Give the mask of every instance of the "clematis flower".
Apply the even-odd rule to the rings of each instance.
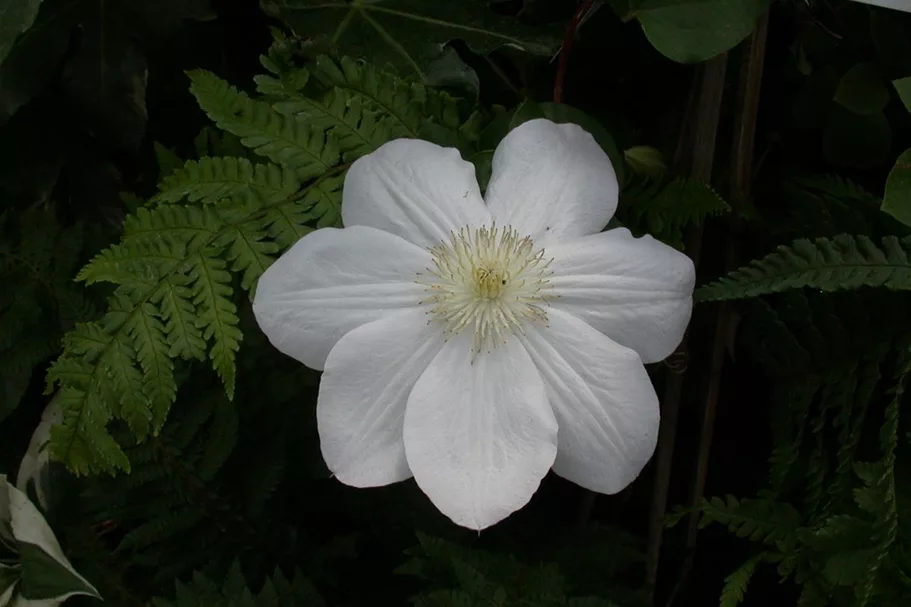
[[[412,478],[440,511],[460,525],[480,530],[505,518],[528,502],[549,470],[594,492],[616,494],[635,479],[655,451],[659,422],[658,400],[643,364],[662,360],[678,346],[691,315],[694,268],[688,257],[648,236],[635,239],[626,228],[600,232],[617,209],[618,185],[610,160],[588,132],[575,125],[533,119],[509,132],[494,153],[490,183],[482,198],[473,167],[455,150],[418,140],[393,140],[351,165],[344,184],[342,206],[343,229],[320,229],[302,238],[261,276],[253,307],[259,325],[276,349],[323,373],[316,407],[322,455],[337,480],[355,487],[381,486]]]

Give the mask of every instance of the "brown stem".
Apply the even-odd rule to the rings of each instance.
[[[553,97],[554,102],[559,103],[563,103],[563,93],[565,77],[568,66],[568,61],[571,47],[577,30],[582,20],[591,8],[594,0],[584,0],[577,8],[567,28],[563,43],[560,52],[558,62],[558,67],[554,82]]]
[[[710,182],[715,155],[715,146],[723,96],[727,59],[726,54],[722,54],[701,65],[693,86],[674,163],[678,170],[685,171],[687,165],[692,176],[704,182]],[[668,495],[685,369],[668,374],[662,406],[656,461],[656,468],[649,524],[646,572],[646,586],[652,603],[654,598]],[[702,225],[698,224],[689,228],[686,239],[686,252],[698,266],[702,242]],[[688,336],[685,336],[676,354],[686,358],[688,349]],[[696,125],[689,131],[690,124]]]

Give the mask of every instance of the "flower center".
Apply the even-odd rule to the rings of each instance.
[[[431,304],[432,321],[442,322],[447,340],[465,329],[474,331],[474,353],[489,351],[500,343],[505,343],[508,335],[522,332],[525,321],[547,324],[547,315],[543,307],[553,296],[550,292],[551,260],[544,260],[544,249],[535,250],[531,237],[519,237],[518,232],[508,227],[498,228],[495,224],[490,227],[460,229],[457,233],[451,233],[449,240],[429,249],[435,266],[420,274],[418,283],[424,285],[429,296],[420,302]]]

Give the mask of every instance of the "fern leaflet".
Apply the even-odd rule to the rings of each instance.
[[[908,257],[911,246],[911,240],[892,237],[883,237],[881,248],[865,236],[839,235],[832,239],[822,238],[812,240],[800,239],[788,246],[782,246],[767,256],[735,271],[716,282],[699,288],[694,296],[697,301],[713,301],[746,298],[798,288],[810,287],[825,291],[857,288],[862,286],[883,287],[895,290],[911,289],[911,261]]]
[[[295,172],[300,180],[305,181],[321,175],[338,164],[340,155],[334,136],[312,126],[304,119],[281,114],[265,102],[254,100],[211,73],[200,69],[189,73],[192,82],[191,91],[204,111],[221,128],[241,138],[242,143],[258,153]]]

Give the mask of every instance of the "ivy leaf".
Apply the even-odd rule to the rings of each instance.
[[[859,115],[866,115],[875,114],[883,110],[889,102],[890,94],[883,81],[875,64],[871,63],[858,63],[849,69],[840,80],[833,99],[847,109]]]
[[[445,44],[453,39],[462,39],[477,53],[484,55],[505,45],[538,55],[553,54],[559,46],[559,37],[548,28],[527,26],[512,18],[499,16],[490,10],[483,0],[349,0],[261,0],[261,6],[267,13],[282,20],[300,35],[306,35],[338,47],[341,53],[367,59],[378,65],[391,64],[405,73],[412,73],[423,80],[441,71],[452,73],[446,66]]]
[[[769,6],[771,0],[644,0],[632,11],[630,15],[638,19],[646,36],[655,48],[670,59],[682,63],[694,63],[706,60],[730,49],[746,38],[753,31],[757,20]]]
[[[907,110],[911,113],[911,77],[901,78],[903,79],[894,80],[892,83],[898,93],[901,100]]]
[[[889,175],[887,180],[883,202],[881,209],[906,225],[911,226],[911,149],[908,149],[899,157]]]
[[[0,65],[5,60],[12,48],[18,36],[30,28],[36,19],[42,0],[5,0],[0,7]]]

